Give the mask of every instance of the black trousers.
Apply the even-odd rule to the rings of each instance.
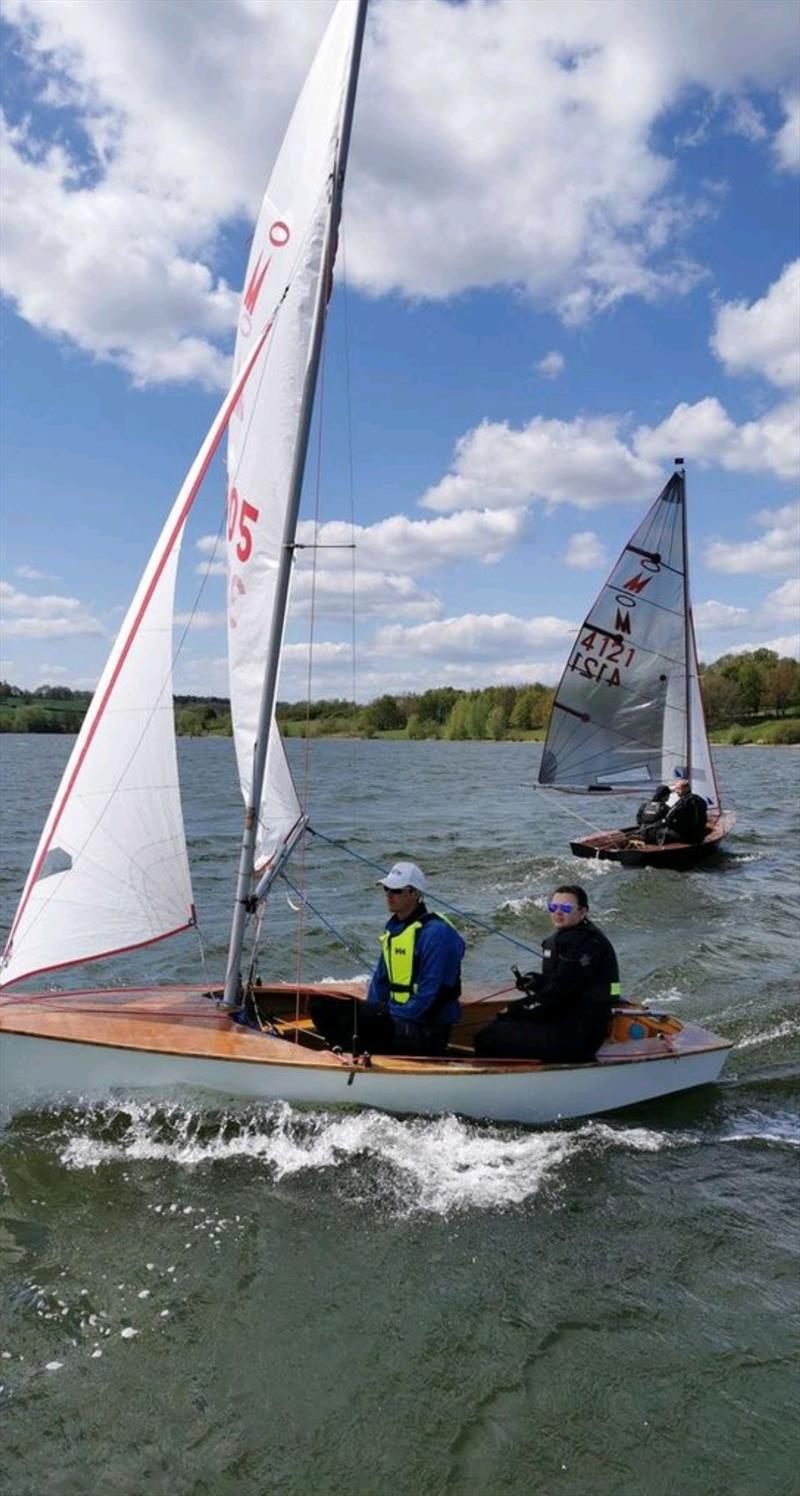
[[[568,1015],[561,1019],[518,1019],[501,1014],[474,1036],[475,1054],[482,1058],[531,1058],[550,1063],[589,1063],[595,1056],[607,1035],[610,1013],[602,1010],[596,1014]]]
[[[309,998],[308,1010],[314,1026],[330,1045],[356,1054],[366,1051],[373,1054],[395,1054],[437,1056],[445,1053],[450,1031],[448,1026],[431,1026],[395,1019],[386,1011],[356,1000],[351,1002],[315,995]]]
[[[641,838],[646,844],[655,846],[678,843],[683,840],[680,836],[664,826],[655,825],[642,829]]]

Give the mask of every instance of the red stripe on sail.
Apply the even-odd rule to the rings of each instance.
[[[195,927],[196,922],[193,917],[186,923],[162,934],[132,944],[85,956],[72,957],[68,960],[38,968],[19,974],[12,979],[14,983],[47,973],[60,970],[82,963],[109,958],[152,945]],[[30,1000],[30,995],[22,994],[20,1000]],[[0,983],[0,990],[4,991],[9,984]],[[139,989],[108,989],[113,991],[122,990],[140,990]],[[37,994],[43,997],[53,994]]]
[[[76,780],[115,686],[173,548],[182,531],[189,513],[236,405],[274,323],[274,318],[266,326],[217,419],[218,427],[213,436],[203,463],[165,546],[146,594],[130,630],[111,678],[91,724],[84,744],[53,820],[49,835],[32,870],[6,944],[6,954],[11,951],[13,939],[52,842]],[[45,967],[40,970],[55,970],[59,967]]]

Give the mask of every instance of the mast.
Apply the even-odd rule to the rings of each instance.
[[[280,658],[298,516],[338,230],[368,1],[357,0],[357,14],[337,152],[331,182],[331,197],[315,303],[311,341],[304,382],[275,591],[270,634],[270,646],[266,660],[253,759],[253,770],[250,803],[246,806],[223,1001],[226,1008],[234,1009],[240,1005],[240,977],[241,957],[254,862],[259,808],[261,801],[270,728],[275,706]]]
[[[681,487],[681,514],[684,584],[684,647],[686,742],[686,762],[682,767],[682,776],[689,780],[691,786],[692,771],[691,671],[692,661],[692,621],[690,600],[688,538],[686,507],[686,480],[684,458],[676,457],[675,462]]]

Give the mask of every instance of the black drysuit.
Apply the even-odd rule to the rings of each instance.
[[[543,941],[543,971],[519,979],[529,995],[514,1003],[475,1036],[475,1054],[486,1058],[513,1057],[537,1058],[550,1063],[583,1063],[591,1060],[605,1039],[613,1006],[619,996],[619,974],[615,950],[605,935],[587,919],[575,926],[558,929]]]
[[[642,831],[642,839],[651,844],[678,843],[698,844],[704,840],[707,828],[707,803],[699,794],[689,793],[678,800],[666,813],[661,821],[654,825],[645,826]]]

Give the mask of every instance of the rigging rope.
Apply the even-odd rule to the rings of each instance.
[[[565,813],[571,815],[589,827],[596,834],[600,834],[603,828],[598,827],[595,823],[569,807],[564,801],[555,795],[555,793],[538,784],[531,786],[541,794],[553,796],[557,801],[559,808]]]
[[[437,895],[434,902],[472,925],[493,935],[536,957],[540,954],[537,949],[498,929],[493,925],[447,901]],[[381,873],[385,871],[383,865],[355,851],[342,841],[329,837],[309,825],[306,830],[312,835],[352,857],[352,858]]]
[[[359,947],[348,941],[334,925],[311,903],[306,894],[289,879],[284,871],[280,877],[301,901],[320,921],[344,948],[350,952],[358,961],[370,966],[371,958]]]

